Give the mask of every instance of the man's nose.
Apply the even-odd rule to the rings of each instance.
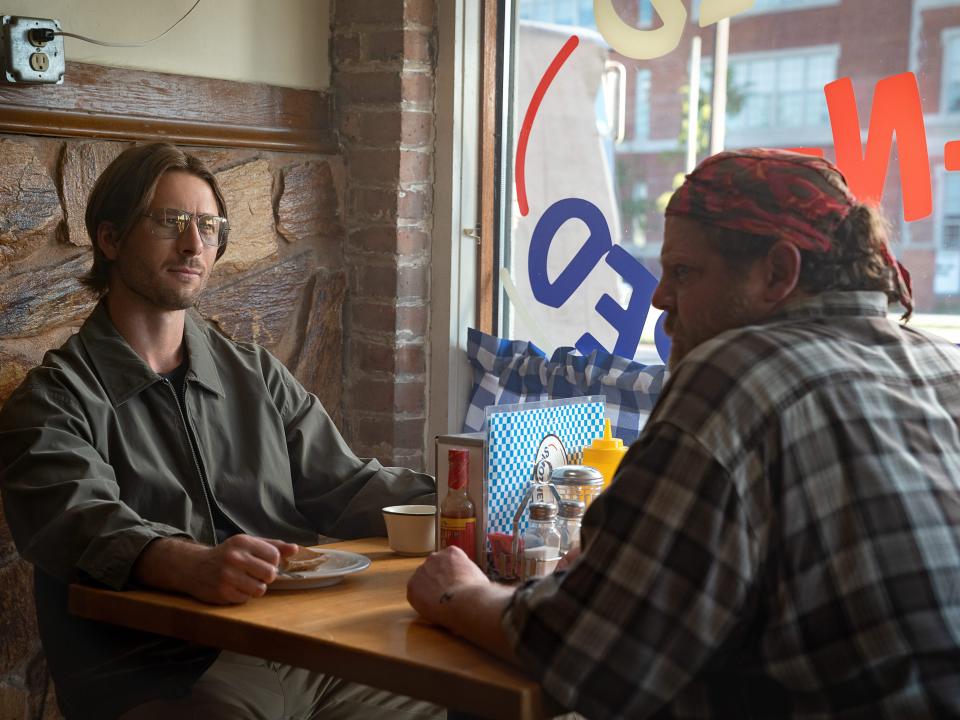
[[[651,304],[657,309],[665,311],[670,311],[670,297],[666,284],[661,280],[658,284],[651,298]]]
[[[196,219],[191,217],[178,238],[178,249],[181,253],[191,255],[197,255],[201,253],[204,247],[197,225]]]

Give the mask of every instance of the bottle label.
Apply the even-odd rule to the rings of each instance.
[[[456,546],[461,548],[471,560],[476,561],[476,547],[475,540],[476,518],[456,518],[440,517],[440,547]]]

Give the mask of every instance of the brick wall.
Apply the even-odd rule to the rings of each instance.
[[[423,468],[427,401],[426,361],[429,314],[429,274],[433,192],[434,74],[436,52],[435,0],[335,0],[331,8],[331,66],[336,110],[346,170],[347,196],[345,210],[346,239],[345,258],[351,280],[345,315],[345,435],[359,455],[379,457],[384,463]]]

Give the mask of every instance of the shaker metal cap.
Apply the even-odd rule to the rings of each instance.
[[[578,500],[561,500],[559,508],[559,517],[564,518],[580,518],[584,515],[585,509],[585,503]]]
[[[599,470],[589,466],[583,465],[565,465],[553,469],[551,473],[550,480],[554,485],[569,485],[582,486],[603,485],[603,477]]]
[[[556,518],[557,514],[557,507],[551,503],[534,502],[529,505],[530,518],[533,520],[552,520]]]

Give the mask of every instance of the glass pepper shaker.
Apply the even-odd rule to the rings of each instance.
[[[570,500],[563,500],[560,504],[558,515],[558,523],[560,535],[560,544],[559,549],[562,556],[571,550],[580,547],[580,539],[582,518],[586,508],[582,501]]]

